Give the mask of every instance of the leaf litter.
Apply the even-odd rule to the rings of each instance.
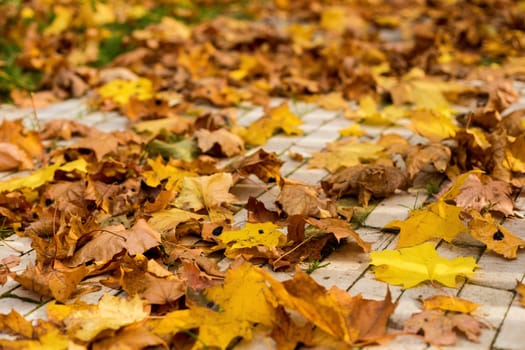
[[[520,98],[511,81],[523,80],[524,30],[519,25],[520,3],[505,1],[481,4],[464,1],[421,3],[384,2],[326,2],[285,1],[164,3],[110,0],[67,4],[7,2],[1,5],[0,32],[8,49],[0,54],[0,95],[21,107],[40,106],[72,97],[87,96],[91,107],[104,111],[118,111],[129,119],[128,131],[105,133],[73,121],[54,120],[29,130],[19,121],[3,121],[0,127],[0,171],[30,171],[29,175],[0,181],[0,213],[3,229],[31,239],[37,259],[19,274],[10,270],[19,263],[15,257],[3,258],[0,268],[2,285],[11,278],[41,296],[56,299],[47,308],[47,319],[32,324],[15,311],[0,317],[0,329],[16,339],[0,341],[3,349],[68,348],[110,349],[120,345],[130,348],[228,348],[261,332],[282,348],[295,348],[299,345],[335,348],[387,342],[397,334],[386,334],[387,320],[395,308],[388,289],[384,300],[368,300],[333,287],[327,290],[297,268],[302,261],[317,261],[342,244],[356,244],[370,257],[377,279],[410,288],[427,280],[455,288],[457,276],[472,277],[476,265],[473,257],[440,258],[428,240],[442,239],[453,243],[457,235],[466,232],[506,259],[516,258],[525,243],[500,224],[502,219],[514,216],[515,196],[525,183],[524,110],[504,111]],[[308,167],[327,169],[331,174],[316,186],[290,180],[281,174],[279,154],[264,151],[264,145],[274,134],[303,135],[302,120],[286,103],[269,105],[273,97],[291,98],[341,113],[354,124],[340,132],[341,139],[308,156]],[[434,181],[448,183],[420,208],[412,208],[407,219],[390,222],[384,228],[399,231],[398,250],[378,252],[356,232],[354,214],[375,201]],[[407,319],[403,333],[423,334],[426,342],[437,346],[455,344],[457,330],[476,342],[484,324],[469,314],[475,307],[467,301],[441,299],[438,305]],[[77,298],[90,290],[83,285],[93,277],[102,277],[101,285],[127,292],[128,299],[105,294],[96,305],[83,303]],[[263,203],[252,197],[247,202],[231,193],[235,186],[247,182],[278,191],[274,203]],[[424,141],[414,145],[394,133],[374,138],[358,125],[407,127]],[[259,104],[264,115],[248,125],[237,124],[238,109]],[[266,268],[295,272],[293,279],[280,283]],[[234,227],[234,214],[245,207],[249,222]],[[357,197],[358,205],[350,208],[342,204],[350,197]],[[231,259],[226,271],[218,262],[225,256]]]

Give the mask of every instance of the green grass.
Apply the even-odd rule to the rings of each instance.
[[[323,264],[320,260],[313,260],[309,262],[308,261],[308,266],[304,269],[302,270],[304,271],[308,274],[310,274],[319,269],[327,266],[331,264],[328,262]]]

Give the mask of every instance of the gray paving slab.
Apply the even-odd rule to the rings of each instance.
[[[522,350],[525,345],[525,333],[522,328],[525,324],[525,308],[519,304],[519,296],[515,294],[513,300],[506,314],[500,329],[493,344],[493,349]]]

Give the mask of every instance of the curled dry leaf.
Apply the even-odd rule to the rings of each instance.
[[[255,175],[261,180],[266,183],[272,183],[279,182],[281,178],[280,168],[283,162],[275,152],[269,153],[260,148],[258,151],[248,156],[243,158],[239,161],[234,163],[231,168],[236,170],[240,175],[245,177],[251,174]]]
[[[238,136],[225,129],[220,129],[212,131],[205,129],[200,129],[195,132],[199,148],[205,153],[217,156],[224,156],[229,157],[240,154],[244,151],[244,141]]]
[[[76,289],[79,282],[87,276],[90,271],[89,267],[83,266],[75,267],[71,268],[66,266],[57,260],[51,265],[45,267],[35,266],[31,264],[27,266],[23,273],[13,276],[13,279],[26,288],[35,292],[40,295],[48,297],[52,297],[61,302],[66,302]]]
[[[412,149],[406,160],[407,171],[410,178],[412,179],[420,172],[438,172],[443,173],[446,169],[449,163],[451,156],[451,152],[449,148],[440,144],[431,144],[422,146]]]
[[[309,216],[321,218],[337,217],[336,204],[334,201],[328,198],[320,199],[320,192],[312,186],[288,180],[285,180],[281,187],[281,191],[277,199],[276,204],[281,211],[285,212],[288,216],[297,215]]]
[[[362,249],[366,252],[370,252],[371,248],[371,244],[362,240],[357,232],[351,229],[349,223],[343,220],[334,218],[322,218],[324,219],[306,218],[305,221],[315,227],[325,232],[329,232],[333,234],[338,241],[344,238],[352,237]]]
[[[116,255],[125,250],[132,255],[144,253],[147,250],[159,245],[161,241],[161,236],[159,232],[151,227],[144,219],[140,219],[128,230],[122,225],[109,226],[97,233],[95,237],[88,242],[79,249],[77,251],[71,260],[71,266],[77,266],[91,261],[98,262],[106,262],[112,259]]]
[[[392,195],[397,189],[406,187],[406,177],[404,173],[396,167],[379,165],[358,165],[347,168],[332,175],[321,182],[323,189],[327,195],[337,198],[347,195],[358,195],[359,203],[366,207],[371,197],[382,198]]]
[[[394,311],[396,304],[392,302],[389,290],[384,300],[366,300],[361,295],[353,296],[333,286],[328,292],[324,287],[320,286],[307,274],[298,270],[292,279],[281,283],[276,280],[266,272],[261,271],[270,285],[272,293],[275,297],[277,302],[284,307],[296,311],[322,330],[347,344],[373,343],[385,336],[386,323],[390,314]]]

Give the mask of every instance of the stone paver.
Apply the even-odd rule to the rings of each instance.
[[[485,252],[482,244],[464,235],[460,235],[453,245],[436,241],[439,254],[450,258],[461,256],[473,256],[477,258],[479,266],[473,278],[456,289],[439,287],[427,283],[408,290],[395,286],[389,286],[393,299],[398,302],[398,306],[389,323],[389,329],[393,332],[400,331],[404,320],[419,309],[419,298],[444,293],[460,296],[482,304],[477,314],[493,326],[483,331],[479,344],[472,343],[461,337],[457,345],[445,349],[523,349],[525,342],[525,309],[519,305],[518,298],[513,290],[517,280],[523,280],[525,269],[525,254],[519,251],[517,260],[506,260],[490,252]],[[302,118],[304,134],[296,136],[275,135],[261,148],[278,153],[283,161],[282,174],[293,180],[315,185],[329,174],[321,169],[309,169],[307,160],[311,153],[322,150],[326,144],[340,138],[339,130],[354,123],[339,112],[322,110],[311,104],[291,101],[290,108]],[[375,279],[369,264],[369,258],[356,244],[349,240],[323,262],[326,266],[314,271],[311,275],[316,281],[327,288],[336,286],[354,295],[361,293],[365,298],[383,299],[387,291],[387,285]],[[374,250],[394,249],[397,242],[397,234],[380,231],[389,221],[405,219],[410,210],[419,207],[428,197],[425,191],[401,192],[384,200],[371,202],[371,211],[358,231],[364,240],[371,242]],[[116,114],[90,111],[82,100],[70,100],[37,111],[41,121],[59,118],[70,118],[105,131],[123,130],[127,125],[127,119]],[[0,313],[7,313],[13,308],[33,320],[45,316],[45,301],[10,279],[4,286],[0,286]],[[274,209],[279,190],[277,186],[268,186],[253,176],[234,185],[232,191],[239,199],[238,204],[244,204],[251,195],[264,202],[269,209]],[[21,271],[36,258],[28,239],[12,236],[0,242],[0,258],[15,254],[21,257],[21,263],[13,271]],[[426,141],[402,126],[362,126],[366,133],[362,140],[373,140],[385,133],[398,133],[414,144]],[[371,349],[425,349],[429,348],[419,337],[401,336],[389,344],[367,347]],[[504,226],[525,239],[525,196],[523,192],[517,201],[517,217],[504,221]],[[32,110],[21,110],[6,106],[0,106],[0,119],[24,117],[27,125],[33,123]],[[257,333],[252,341],[239,344],[240,349],[274,349],[275,345],[272,340]],[[246,126],[263,115],[263,109],[247,107],[239,111],[239,124]],[[104,292],[116,294],[114,290],[103,288],[97,292],[81,295],[81,299],[87,302],[96,302]],[[246,220],[247,210],[242,209],[234,215],[235,224],[242,225]],[[284,280],[290,278],[290,274],[271,272],[277,279]],[[303,155],[304,160],[293,157],[293,153]],[[271,105],[279,105],[284,100],[274,100]],[[94,280],[89,280],[81,283],[88,287]],[[220,266],[229,264],[225,259]],[[225,166],[230,160],[219,163]],[[0,173],[0,178],[9,175]],[[520,103],[525,105],[525,97]]]

